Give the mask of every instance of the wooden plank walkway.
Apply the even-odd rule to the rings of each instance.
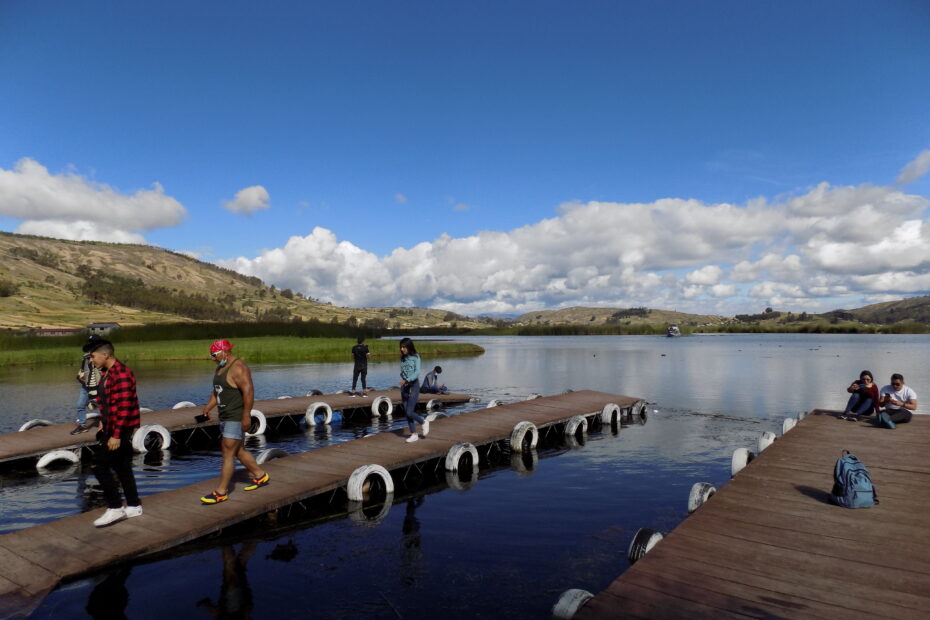
[[[95,435],[93,431],[77,435],[70,435],[74,422],[33,428],[25,431],[0,435],[0,463],[41,456],[53,450],[81,448],[95,443]],[[253,408],[262,412],[268,419],[303,414],[308,406],[315,402],[327,402],[335,411],[370,407],[372,402],[379,396],[388,396],[396,407],[400,402],[400,389],[369,392],[368,398],[350,396],[346,394],[335,394],[256,401]],[[211,414],[211,419],[203,424],[196,424],[193,417],[201,412],[202,405],[191,407],[145,412],[141,414],[141,425],[158,424],[173,432],[201,427],[205,428],[218,425],[218,419],[215,409]],[[445,404],[457,404],[470,401],[470,396],[465,394],[449,393],[445,394],[421,394],[418,402],[425,403],[433,398]]]
[[[515,403],[435,420],[426,439],[407,444],[404,440],[410,431],[385,432],[270,461],[262,465],[271,476],[271,484],[251,493],[235,492],[242,482],[234,482],[230,501],[211,506],[202,505],[198,498],[214,490],[215,479],[143,498],[144,516],[118,523],[101,531],[91,524],[103,511],[96,510],[0,536],[0,618],[30,609],[63,580],[78,578],[115,563],[128,561],[141,555],[158,552],[265,513],[346,485],[353,470],[363,465],[378,464],[391,471],[445,455],[453,445],[466,440],[477,446],[509,438],[515,424],[526,419],[541,428],[566,422],[571,416],[601,413],[607,403],[616,403],[623,409],[631,406],[640,399],[592,391],[577,392]]]
[[[918,415],[895,430],[875,428],[868,422],[840,421],[832,411],[816,410],[761,454],[604,591],[591,598],[573,618],[930,618],[930,416]],[[834,464],[845,448],[865,462],[876,486],[881,505],[868,509],[847,510],[828,503]]]

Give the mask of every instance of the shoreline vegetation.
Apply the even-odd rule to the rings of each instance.
[[[249,363],[339,362],[352,362],[350,351],[356,340],[348,338],[304,338],[292,336],[269,336],[237,338],[230,336],[235,352]],[[209,360],[209,347],[213,337],[185,340],[121,341],[114,336],[117,357],[130,364],[136,362]],[[64,364],[77,365],[82,354],[80,346],[86,338],[75,344],[55,343],[59,345],[27,348],[16,350],[5,348],[0,351],[0,366],[48,364]],[[421,357],[429,360],[453,357],[470,357],[484,354],[484,349],[478,345],[443,341],[421,341],[416,344]],[[395,361],[399,354],[397,340],[366,339],[372,356],[370,361]],[[58,339],[42,338],[46,341]]]

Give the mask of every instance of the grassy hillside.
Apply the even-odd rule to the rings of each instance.
[[[677,324],[681,327],[704,328],[724,325],[730,321],[726,317],[711,315],[697,315],[672,311],[642,308],[609,308],[572,307],[564,309],[532,312],[521,315],[514,320],[515,325],[542,326],[573,325],[594,327],[599,326],[616,326],[659,325]]]
[[[441,310],[421,308],[343,308],[309,299],[298,293],[265,285],[262,281],[177,253],[149,246],[95,242],[82,242],[0,233],[0,330],[43,327],[83,327],[94,321],[114,321],[126,326],[187,320],[274,321],[298,319],[315,319],[327,322],[368,324],[378,328],[408,329],[426,327],[483,327],[488,321],[471,319]]]

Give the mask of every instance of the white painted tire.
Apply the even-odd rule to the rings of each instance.
[[[634,403],[630,408],[630,413],[631,417],[645,417],[646,413],[646,405],[645,401],[641,400]]]
[[[716,487],[709,483],[703,482],[698,482],[693,485],[690,492],[688,502],[688,513],[691,514],[710,499],[716,491]]]
[[[497,407],[502,405],[503,403],[501,400],[497,399],[493,399],[487,404],[486,408],[492,408]]]
[[[256,409],[252,409],[250,415],[252,422],[249,431],[245,433],[245,437],[253,437],[263,435],[267,429],[267,421],[265,415],[260,411]],[[250,430],[254,428],[254,431]]]
[[[180,401],[173,406],[172,409],[178,409],[185,408],[194,407],[198,406],[194,403],[189,401]]]
[[[133,434],[131,442],[134,451],[141,454],[156,449],[168,449],[171,444],[171,435],[164,426],[154,424],[140,426]],[[155,437],[149,437],[154,434],[160,441],[160,446],[153,445],[147,446]]]
[[[53,422],[43,419],[33,419],[25,423],[19,428],[19,432],[21,432],[35,428],[50,426],[54,424]]]
[[[758,449],[757,453],[761,454],[761,452],[771,445],[776,439],[776,435],[769,431],[764,431],[761,435],[758,441]]]
[[[388,471],[382,466],[375,464],[360,466],[351,474],[347,486],[347,493],[349,501],[363,501],[364,497],[363,490],[364,484],[370,476],[377,476],[381,478],[385,487],[386,494],[391,495],[394,491],[394,486],[393,481]]]
[[[442,402],[437,399],[431,399],[427,402],[426,407],[427,412],[437,408],[441,406]]]
[[[288,456],[288,454],[285,450],[278,448],[271,448],[261,451],[255,458],[256,463],[262,464],[274,459]]]
[[[153,411],[152,409],[145,407],[140,407],[139,411],[141,412],[139,413],[149,413]]]
[[[306,396],[316,396],[323,395],[322,391],[316,389],[312,389],[306,393]]]
[[[530,400],[534,400],[542,397],[542,395],[537,393],[533,393],[528,395],[528,396],[524,399],[528,401]]]
[[[664,536],[660,532],[647,528],[640,528],[634,536],[631,542],[628,552],[628,561],[633,564],[647,554],[656,544],[662,540]]]
[[[522,453],[512,453],[510,461],[512,470],[521,478],[526,478],[534,474],[538,465],[538,453],[535,449]]]
[[[479,456],[477,450],[474,445],[468,442],[460,442],[452,446],[447,453],[445,458],[444,465],[446,471],[457,472],[462,458],[467,454],[471,455],[471,462],[474,469],[479,468]]]
[[[371,405],[371,415],[373,418],[377,418],[383,415],[387,417],[391,416],[393,412],[393,404],[390,398],[382,395],[374,399]],[[382,405],[386,405],[386,409],[382,413]]]
[[[745,448],[738,448],[733,453],[731,460],[731,477],[735,476],[740,471],[753,460],[755,455],[749,450]]]
[[[393,502],[393,494],[387,494],[377,513],[369,515],[364,506],[363,502],[355,501],[350,501],[348,507],[348,515],[353,524],[364,527],[370,527],[377,526],[386,517],[392,506]]]
[[[327,402],[317,401],[308,406],[305,413],[305,419],[308,426],[314,426],[317,424],[316,417],[317,413],[320,408],[323,408],[323,419],[320,423],[327,425],[331,423],[332,419],[332,408]]]
[[[579,589],[569,589],[562,594],[552,609],[552,617],[557,620],[571,620],[580,609],[593,597],[593,594],[585,590]]]
[[[510,438],[511,451],[518,453],[522,452],[525,439],[529,436],[529,449],[535,449],[539,436],[537,428],[532,422],[526,421],[521,421],[515,425]]]
[[[622,414],[619,406],[614,403],[608,403],[603,409],[600,415],[600,420],[603,425],[611,425],[615,423],[619,424]]]
[[[805,418],[808,414],[807,412],[800,412],[797,418],[799,422]]]
[[[445,480],[448,487],[458,491],[467,491],[478,481],[478,467],[473,467],[469,479],[463,480],[458,472],[448,471],[445,472]]]
[[[583,436],[587,431],[588,425],[587,419],[581,415],[576,415],[569,419],[564,428],[563,433],[564,437],[576,437],[579,432],[580,431]]]
[[[797,423],[797,419],[793,418],[786,418],[783,422],[782,433],[784,436],[787,432],[795,427]]]
[[[291,396],[287,395],[283,395],[281,396],[280,396],[276,399],[287,399],[292,398]]]
[[[55,462],[62,461],[74,464],[78,463],[80,461],[80,457],[74,451],[68,450],[54,450],[43,455],[38,461],[36,467],[40,471],[47,468],[51,464]]]
[[[348,392],[348,390],[339,390],[334,394],[347,394]]]

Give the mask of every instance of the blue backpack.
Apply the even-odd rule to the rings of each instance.
[[[831,498],[833,502],[840,506],[848,508],[866,508],[871,507],[879,503],[875,489],[866,466],[852,454],[844,450],[842,456],[836,461],[834,472],[834,483]]]

